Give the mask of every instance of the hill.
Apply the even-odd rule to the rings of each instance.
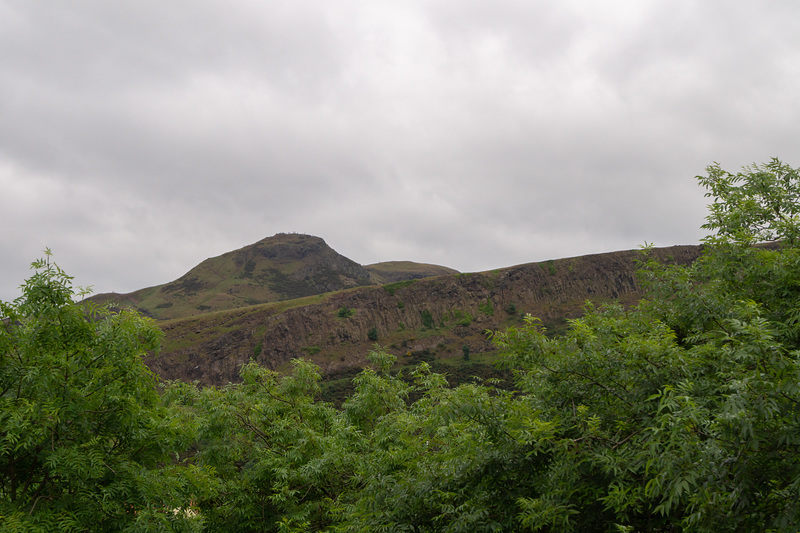
[[[365,267],[338,253],[327,245],[323,239],[311,235],[281,233],[236,250],[207,259],[174,281],[126,294],[108,293],[94,296],[89,300],[137,309],[142,314],[161,320],[187,317],[207,313],[299,298],[351,288],[452,273],[457,271],[445,267],[409,262],[386,262]]]
[[[445,364],[460,360],[466,352],[476,362],[494,349],[485,332],[517,324],[526,312],[540,318],[552,332],[564,327],[567,319],[580,316],[587,300],[599,303],[612,300],[627,304],[635,303],[642,295],[636,276],[637,251],[623,251],[520,265],[481,273],[457,273],[419,279],[405,279],[380,286],[356,286],[333,292],[162,321],[160,325],[165,334],[163,352],[146,360],[153,370],[167,379],[197,380],[203,383],[218,385],[237,380],[240,366],[252,359],[271,369],[285,370],[292,358],[302,357],[315,361],[328,376],[345,375],[350,371],[361,368],[370,349],[379,343],[406,364],[427,360]],[[651,255],[660,261],[688,264],[700,256],[701,246],[677,246],[652,250]]]

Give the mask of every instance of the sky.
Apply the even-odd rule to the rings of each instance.
[[[34,261],[49,247],[61,268],[95,292],[125,292],[172,281],[202,261],[284,231],[320,236],[335,250],[362,265],[398,259],[438,264],[468,272],[602,252],[700,242],[708,201],[695,178],[714,162],[731,171],[775,157],[800,167],[800,3],[793,0],[605,0],[402,0],[225,0],[70,0],[0,0],[0,300],[14,300]]]

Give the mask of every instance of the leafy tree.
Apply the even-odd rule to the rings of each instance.
[[[350,497],[352,504],[347,508],[341,531],[387,531],[450,532],[514,531],[518,528],[516,499],[532,490],[539,467],[537,458],[530,456],[509,430],[516,417],[511,393],[497,391],[481,385],[464,385],[454,389],[447,388],[444,376],[432,373],[424,362],[414,373],[415,387],[424,392],[424,397],[407,408],[394,408],[382,415],[370,436],[369,453],[358,465],[359,490]]]
[[[204,489],[204,472],[174,463],[168,452],[186,446],[191,436],[182,430],[179,418],[161,407],[154,377],[142,362],[144,352],[157,349],[160,333],[149,320],[127,310],[112,314],[109,310],[75,303],[70,277],[49,260],[49,256],[32,264],[37,270],[22,288],[22,296],[11,303],[0,303],[2,322],[0,329],[0,520],[4,531],[87,531],[192,530],[200,527],[201,522],[175,509],[187,508],[190,497]]]
[[[715,200],[709,207],[710,212],[703,228],[717,231],[705,240],[710,244],[737,245],[746,246],[769,241],[781,241],[790,247],[797,246],[800,235],[800,177],[795,169],[775,158],[768,163],[760,165],[754,164],[735,174],[723,170],[718,163],[707,167],[707,175],[697,177],[701,185],[708,190],[705,197],[711,197]]]
[[[589,310],[582,319],[574,320],[564,338],[548,339],[535,321],[497,336],[517,372],[518,384],[533,415],[526,420],[516,435],[548,460],[539,493],[519,498],[521,525],[536,531],[781,531],[796,531],[800,522],[800,416],[800,379],[798,313],[800,301],[800,261],[796,237],[800,228],[798,216],[798,172],[775,159],[767,165],[751,167],[735,175],[712,165],[700,182],[714,199],[705,227],[716,232],[705,239],[706,250],[702,258],[688,268],[644,262],[643,276],[651,292],[651,298],[631,310],[615,306]]]
[[[216,491],[194,502],[210,531],[326,531],[338,521],[339,496],[347,490],[356,461],[353,455],[359,451],[360,434],[347,422],[343,413],[329,404],[319,401],[320,370],[310,362],[295,359],[293,373],[282,376],[252,362],[241,368],[242,383],[230,385],[222,389],[206,388],[201,390],[190,384],[175,385],[170,391],[168,400],[171,406],[180,406],[194,412],[198,423],[198,450],[193,459],[197,464],[214,470],[217,477]]]

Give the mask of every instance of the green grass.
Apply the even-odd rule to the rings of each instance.
[[[416,282],[418,280],[412,279],[410,280],[406,280],[384,285],[383,288],[390,295],[394,296],[396,291],[401,288],[409,286]]]

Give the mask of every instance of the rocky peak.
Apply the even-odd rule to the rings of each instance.
[[[205,313],[310,296],[359,286],[382,283],[386,276],[397,276],[401,279],[437,274],[436,267],[432,265],[420,265],[417,270],[414,263],[403,263],[403,266],[384,265],[380,272],[375,272],[336,252],[320,237],[294,233],[279,233],[241,248],[203,261],[175,281],[127,294],[96,295],[93,300],[113,303],[122,307],[132,307],[149,316],[159,319],[184,318]]]

